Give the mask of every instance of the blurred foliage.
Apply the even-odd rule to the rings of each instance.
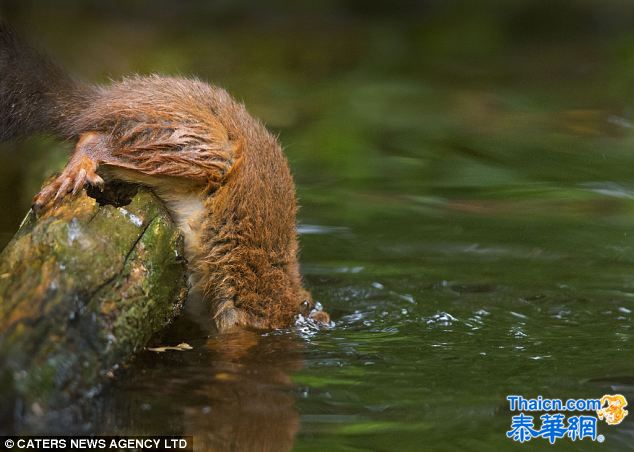
[[[324,198],[323,189],[405,194],[418,197],[436,196],[438,190],[470,188],[472,194],[493,187],[532,183],[569,187],[604,180],[625,184],[630,180],[631,105],[634,95],[630,62],[634,63],[634,6],[625,1],[582,1],[450,2],[434,1],[366,2],[350,1],[304,2],[188,2],[186,7],[177,2],[58,2],[4,1],[0,10],[9,21],[82,77],[103,82],[132,72],[195,75],[227,88],[280,135],[298,179],[303,200]],[[3,205],[21,198],[19,211],[26,207],[34,186],[21,187],[25,162],[38,160],[16,156],[31,152],[11,145],[3,147]],[[1,230],[6,237],[16,226],[21,214],[4,218]]]

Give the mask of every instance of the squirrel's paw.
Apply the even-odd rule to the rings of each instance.
[[[321,303],[317,302],[313,303],[310,299],[307,299],[302,302],[300,310],[301,311],[297,319],[300,323],[307,319],[313,322],[318,326],[324,327],[328,327],[335,324],[331,322],[330,316],[327,312],[323,310]]]
[[[74,195],[88,184],[97,187],[102,191],[104,186],[104,180],[96,173],[97,167],[97,162],[83,155],[71,160],[60,175],[42,188],[40,192],[33,198],[33,209],[39,212],[54,206],[60,202],[66,196],[72,193]]]

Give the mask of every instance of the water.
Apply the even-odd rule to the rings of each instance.
[[[78,428],[101,433],[195,433],[197,444],[223,449],[370,450],[519,450],[505,435],[511,423],[506,394],[564,398],[595,397],[617,392],[634,401],[632,318],[634,310],[634,93],[630,70],[634,35],[625,19],[630,7],[615,1],[553,9],[580,27],[561,28],[545,19],[550,7],[489,6],[482,11],[443,8],[430,2],[425,13],[354,15],[345,8],[285,10],[279,16],[262,13],[215,21],[213,27],[177,25],[166,31],[161,16],[146,21],[120,13],[98,19],[77,7],[56,12],[16,10],[15,19],[38,24],[49,46],[88,77],[149,70],[193,72],[229,88],[281,136],[296,177],[301,204],[302,269],[308,287],[337,323],[333,330],[302,328],[265,334],[243,333],[222,340],[208,335],[197,308],[191,306],[163,339],[166,344],[189,343],[193,351],[140,354],[95,402],[94,412],[77,422]],[[48,168],[26,167],[10,146],[3,154],[3,212],[9,200],[22,199],[25,208],[34,185],[7,182]],[[617,426],[599,425],[605,443],[557,441],[558,450],[627,450],[634,441],[634,416]],[[1,234],[8,237],[18,225],[20,212],[3,218]],[[62,30],[71,22],[88,44],[69,43]],[[94,47],[108,56],[99,62],[81,52]],[[548,449],[548,442],[537,438],[523,448]]]

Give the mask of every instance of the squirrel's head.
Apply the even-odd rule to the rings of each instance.
[[[215,320],[219,330],[225,331],[237,326],[258,329],[271,329],[289,327],[299,315],[321,324],[327,325],[331,322],[327,313],[317,309],[310,292],[303,288],[299,274],[297,262],[286,264],[273,264],[263,254],[250,252],[248,258],[242,257],[230,266],[230,271],[214,272],[214,274],[225,274],[224,278],[208,285],[211,293],[207,293],[214,302]]]

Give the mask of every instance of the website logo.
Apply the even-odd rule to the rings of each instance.
[[[519,413],[512,417],[510,430],[506,432],[506,436],[514,441],[522,443],[538,438],[548,440],[552,445],[559,439],[567,438],[572,441],[582,440],[586,439],[599,442],[605,441],[605,436],[597,433],[599,420],[604,420],[607,425],[619,425],[629,412],[624,408],[628,405],[626,398],[622,394],[611,395],[606,394],[599,399],[552,399],[540,397],[527,399],[520,395],[507,395],[510,411]],[[535,415],[528,413],[542,412],[537,421]]]

